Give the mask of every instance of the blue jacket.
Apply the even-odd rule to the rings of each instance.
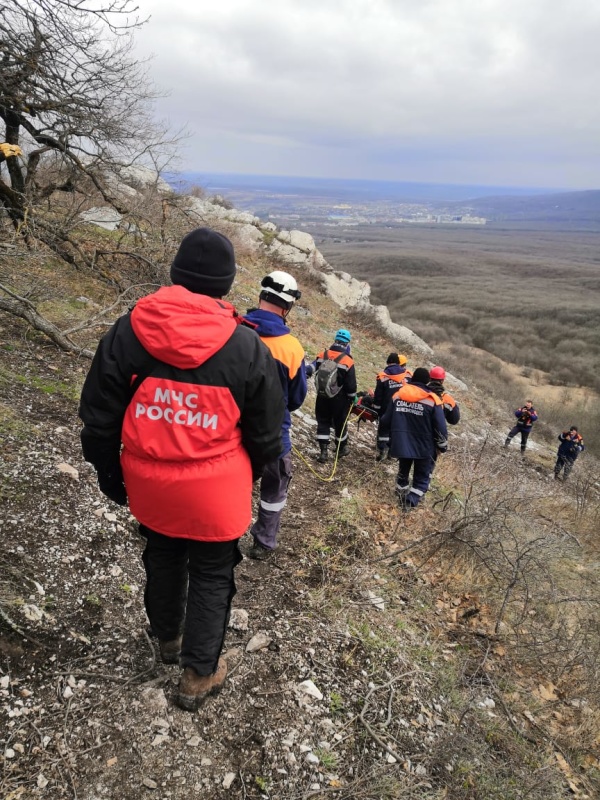
[[[386,366],[383,372],[378,374],[374,394],[373,408],[377,411],[380,416],[385,412],[394,394],[406,381],[412,377],[412,373],[404,366],[397,364],[393,364]]]
[[[432,380],[427,384],[428,388],[440,397],[443,405],[445,419],[448,424],[455,425],[460,421],[460,409],[458,404],[454,398],[444,389],[442,382],[436,380]]]
[[[558,439],[561,443],[558,450],[558,455],[569,460],[574,461],[585,448],[582,437],[577,433],[572,433],[569,431],[563,431],[558,437]]]
[[[537,413],[533,407],[529,409],[523,407],[515,410],[514,414],[517,418],[517,425],[522,431],[529,432],[532,430],[533,424],[538,418]]]
[[[395,458],[420,459],[434,458],[437,451],[444,453],[447,449],[447,429],[441,400],[423,384],[413,382],[403,386],[394,394],[393,398],[381,420],[378,437],[380,441],[389,436],[389,455]]]
[[[283,449],[281,455],[288,453],[291,449],[290,431],[291,427],[291,413],[300,407],[303,403],[307,393],[307,384],[304,360],[304,351],[298,339],[292,335],[281,317],[270,311],[259,309],[253,309],[246,314],[244,318],[256,331],[261,339],[269,349],[277,365],[285,402],[285,411],[282,429],[282,439]]]

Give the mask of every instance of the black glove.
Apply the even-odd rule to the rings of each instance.
[[[127,496],[120,464],[110,469],[105,469],[98,471],[98,479],[99,487],[102,493],[114,502],[122,506],[127,505]]]

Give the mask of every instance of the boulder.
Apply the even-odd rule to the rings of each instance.
[[[110,231],[116,230],[119,226],[123,218],[121,214],[113,208],[109,206],[103,207],[95,207],[81,213],[80,216],[84,221]]]
[[[363,281],[359,281],[353,278],[347,273],[332,273],[324,274],[323,278],[327,293],[334,301],[338,305],[343,309],[347,309],[365,306],[369,304],[370,292],[370,287],[368,283]]]
[[[379,305],[380,306],[371,307],[375,318],[384,333],[400,347],[411,349],[422,355],[433,356],[433,350],[427,343],[408,328],[392,321],[387,306]]]

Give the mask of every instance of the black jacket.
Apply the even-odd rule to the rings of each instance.
[[[280,454],[284,401],[275,361],[255,332],[240,324],[230,303],[191,293],[179,286],[166,287],[140,301],[132,313],[121,317],[101,340],[83,388],[79,412],[84,424],[81,438],[85,458],[97,468],[102,491],[120,503],[105,487],[122,483],[121,463],[132,512],[142,523],[160,532],[187,536],[184,508],[179,523],[170,531],[170,516],[163,520],[161,507],[177,492],[186,496],[178,505],[193,508],[197,503],[199,515],[215,498],[215,490],[210,487],[218,472],[230,491],[229,499],[223,499],[223,513],[215,511],[214,520],[232,516],[235,495],[245,496],[250,476],[248,456],[254,475]],[[156,526],[157,517],[164,524]]]

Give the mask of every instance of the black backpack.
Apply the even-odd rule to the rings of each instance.
[[[341,388],[338,382],[338,365],[346,353],[339,353],[334,359],[330,355],[330,351],[326,351],[325,355],[327,356],[317,370],[315,376],[315,383],[317,395],[323,397],[332,398],[336,396]]]

